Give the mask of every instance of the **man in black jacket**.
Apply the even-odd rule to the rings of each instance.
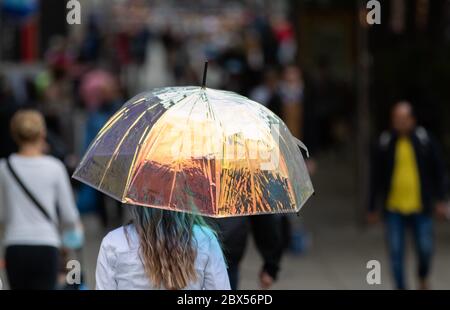
[[[228,268],[231,288],[237,290],[239,279],[239,264],[243,257],[246,247],[248,234],[252,232],[256,246],[263,259],[263,265],[259,274],[259,284],[262,289],[269,289],[277,278],[279,266],[283,251],[283,241],[281,216],[277,215],[257,215],[248,217],[238,217],[219,219],[216,221],[218,228],[218,234],[221,242]]]
[[[392,108],[392,130],[381,135],[373,160],[370,200],[368,218],[368,222],[373,224],[377,219],[377,198],[380,198],[383,205],[387,231],[387,241],[395,283],[398,289],[405,289],[404,270],[404,257],[405,231],[407,227],[411,227],[414,237],[417,250],[419,286],[422,290],[428,288],[428,280],[433,250],[433,238],[432,215],[434,211],[440,216],[445,216],[446,210],[447,176],[445,172],[445,165],[437,144],[432,136],[423,127],[417,127],[410,102],[401,101]]]

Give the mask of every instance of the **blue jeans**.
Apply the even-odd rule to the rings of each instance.
[[[404,270],[405,242],[405,232],[408,227],[412,228],[415,243],[416,251],[418,258],[418,273],[419,279],[426,279],[429,274],[431,264],[431,260],[433,252],[433,229],[432,216],[423,214],[404,215],[392,212],[387,212],[386,216],[387,242],[395,284],[397,289],[406,289]]]

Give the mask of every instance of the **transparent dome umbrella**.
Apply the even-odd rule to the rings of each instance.
[[[232,92],[200,87],[167,87],[140,94],[129,100],[104,126],[91,144],[76,170],[73,177],[124,203],[177,211],[192,212],[212,217],[219,217],[298,212],[314,191],[299,146],[306,149],[303,144],[292,135],[280,118],[263,106],[247,98]]]

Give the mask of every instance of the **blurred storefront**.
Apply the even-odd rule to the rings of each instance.
[[[66,35],[68,26],[65,19],[66,11],[66,5],[65,1],[46,0],[5,0],[0,2],[0,29],[1,33],[0,38],[0,51],[2,61],[16,61],[26,63],[31,63],[39,61],[42,56],[52,37],[56,35],[62,36]]]

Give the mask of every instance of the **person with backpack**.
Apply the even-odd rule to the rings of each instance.
[[[410,102],[402,101],[394,105],[392,112],[392,130],[381,135],[373,160],[370,201],[367,219],[370,224],[378,220],[377,203],[378,197],[384,208],[384,215],[386,226],[386,237],[396,289],[406,289],[404,270],[405,242],[405,232],[408,227],[412,229],[418,257],[418,277],[420,289],[429,289],[429,277],[433,252],[433,223],[432,216],[434,212],[440,217],[445,218],[447,213],[446,198],[448,182],[444,161],[436,141],[426,129],[417,126]]]
[[[5,248],[5,262],[8,281],[10,289],[30,289],[49,290],[56,289],[60,256],[59,249],[64,239],[59,234],[59,227],[66,227],[68,232],[76,232],[77,240],[81,240],[81,227],[79,215],[75,203],[68,174],[62,162],[51,156],[45,155],[46,147],[46,125],[43,117],[39,112],[32,110],[18,110],[11,119],[11,133],[13,138],[18,145],[18,152],[0,161],[0,207],[4,216],[5,230],[3,244]]]

